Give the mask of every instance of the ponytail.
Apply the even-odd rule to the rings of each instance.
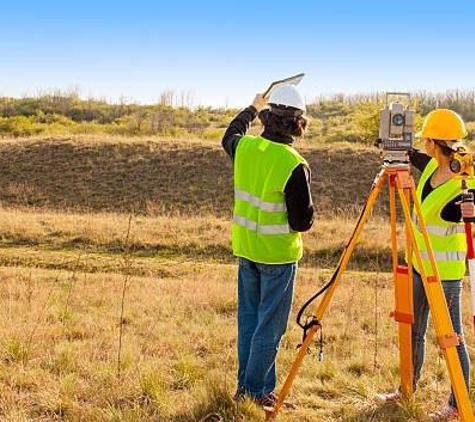
[[[259,119],[264,127],[271,132],[284,136],[299,137],[303,136],[308,126],[308,118],[302,115],[296,116],[281,116],[274,113],[268,109],[264,109],[258,114]]]
[[[441,140],[433,139],[434,142],[437,146],[441,152],[445,157],[450,157],[453,155],[454,151],[454,150],[447,145],[445,141]]]

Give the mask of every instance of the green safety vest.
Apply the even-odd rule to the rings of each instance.
[[[273,142],[261,137],[247,135],[240,139],[236,152],[234,162],[234,178],[235,194],[234,211],[232,229],[232,242],[234,255],[246,258],[255,262],[267,264],[278,264],[291,263],[300,260],[303,254],[303,245],[300,233],[292,231],[289,225],[284,190],[287,183],[294,169],[300,164],[308,164],[290,145]]]
[[[463,278],[466,270],[465,265],[467,247],[464,224],[449,222],[442,219],[441,213],[445,205],[462,193],[460,179],[453,178],[448,180],[434,190],[422,201],[422,192],[425,184],[438,167],[437,162],[433,157],[424,170],[417,187],[417,196],[421,205],[421,209],[435,257],[438,270],[441,280],[458,280]],[[421,251],[421,255],[426,274],[433,276],[428,255],[416,216],[414,211],[413,220],[417,243]],[[421,273],[413,252],[412,261],[415,270]],[[475,184],[469,180],[468,185],[472,189]]]

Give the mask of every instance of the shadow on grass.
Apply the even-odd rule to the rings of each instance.
[[[158,258],[184,259],[225,264],[235,263],[231,248],[227,245],[217,244],[200,244],[192,242],[188,244],[162,244],[158,243],[145,245],[140,243],[133,244],[134,256],[138,258]],[[50,242],[42,242],[20,236],[11,236],[2,240],[2,246],[11,249],[28,246],[36,246],[38,251],[44,250],[51,252],[66,252],[75,253],[86,248],[89,252],[111,257],[123,254],[123,246],[117,241],[107,242],[99,245],[86,238],[80,237],[69,239],[54,239]],[[391,256],[391,250],[387,248],[381,250],[365,248],[356,248],[349,263],[349,270],[368,271],[391,271],[392,267]],[[323,268],[336,268],[344,248],[336,247],[314,250],[306,250],[301,263],[305,266]],[[404,258],[401,253],[400,259]]]
[[[387,272],[392,270],[392,260],[391,249],[388,247],[384,249],[362,248],[357,247],[353,253],[347,269],[361,271],[383,271]],[[306,251],[301,264],[322,268],[334,268],[336,267],[343,252],[343,248],[338,248],[326,248],[310,251]],[[400,254],[400,259],[403,259],[403,254]]]

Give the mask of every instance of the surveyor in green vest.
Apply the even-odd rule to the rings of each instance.
[[[295,87],[288,85],[275,90],[268,100],[261,95],[257,95],[252,105],[243,110],[231,123],[226,132],[222,143],[225,150],[234,162],[234,207],[232,227],[233,254],[239,258],[238,283],[238,359],[239,360],[237,398],[249,396],[262,406],[273,406],[276,401],[276,357],[280,342],[288,323],[298,262],[304,253],[301,232],[309,230],[313,223],[314,209],[310,191],[311,173],[307,162],[293,147],[295,137],[303,136],[307,125],[305,101]],[[246,135],[251,123],[258,115],[264,129],[260,136]]]
[[[417,150],[411,150],[409,154],[411,163],[414,167],[422,172],[417,188],[417,194],[435,257],[454,329],[461,341],[457,348],[467,386],[470,382],[470,366],[468,354],[463,338],[461,307],[462,281],[466,271],[466,242],[464,226],[462,222],[462,217],[473,217],[475,213],[474,203],[461,203],[461,183],[450,169],[450,163],[455,151],[463,145],[460,141],[467,133],[463,120],[457,113],[443,108],[428,113],[419,136],[424,140],[426,153],[422,153]],[[416,259],[412,257],[414,280],[413,288],[414,308],[414,323],[412,327],[412,338],[414,377],[414,389],[420,378],[425,355],[425,340],[428,323],[429,307]],[[431,419],[440,421],[458,419],[457,405],[453,392],[448,403],[443,409],[431,415]],[[420,249],[426,274],[432,273],[428,254],[423,241],[418,222],[414,221],[417,242]],[[395,401],[401,398],[400,390],[391,393],[377,395],[379,401]],[[474,182],[469,182],[469,188],[475,188]]]

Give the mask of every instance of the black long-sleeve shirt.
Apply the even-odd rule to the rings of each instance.
[[[441,218],[448,222],[460,223],[462,219],[462,216],[459,202],[462,200],[462,196],[460,195],[444,206],[441,212]],[[420,171],[423,172],[431,159],[428,155],[423,153],[416,149],[409,150],[410,161],[413,166]],[[423,187],[422,196],[422,201],[433,191],[437,189],[432,186],[431,181],[432,177],[431,175]],[[470,191],[475,193],[474,189]]]
[[[313,224],[315,212],[310,188],[311,182],[311,172],[307,165],[301,164],[295,168],[284,189],[285,199],[288,215],[289,226],[295,231],[302,232],[309,230]],[[226,131],[222,140],[222,145],[227,154],[234,160],[235,154],[240,140],[247,132],[252,122],[257,116],[257,111],[252,105],[241,111],[232,121]],[[288,144],[292,144],[294,140],[290,137],[285,137],[272,133],[268,131],[264,131],[262,136],[270,141]]]

